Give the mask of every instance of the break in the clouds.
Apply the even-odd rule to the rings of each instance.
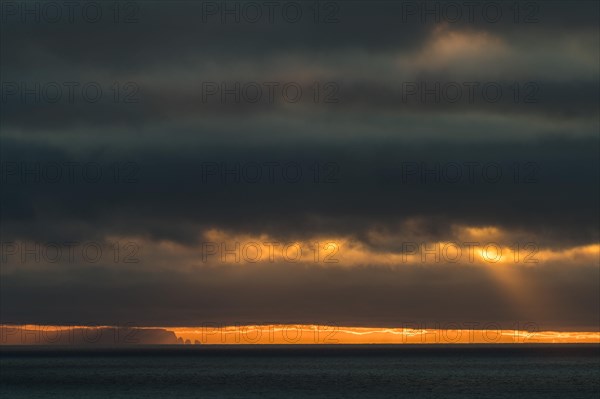
[[[501,2],[501,17],[481,16],[482,6],[457,21],[445,14],[422,16],[421,2],[334,2],[316,5],[299,1],[303,15],[296,23],[275,13],[274,22],[227,19],[210,7],[221,2],[139,2],[116,19],[112,5],[102,3],[102,18],[92,22],[85,18],[35,21],[3,3],[1,26],[1,227],[3,245],[2,319],[22,323],[114,323],[124,319],[146,325],[193,325],[208,321],[238,322],[325,323],[372,326],[398,325],[410,320],[524,320],[538,322],[555,329],[594,329],[598,322],[598,81],[598,5],[594,2],[532,2],[512,8]],[[200,262],[206,241],[233,244],[243,236],[292,243],[326,239],[339,243],[340,263],[309,266],[276,262],[250,267],[216,261]],[[466,242],[465,231],[480,232],[477,240],[507,247],[533,242],[541,257],[535,266],[516,265],[499,274],[489,271],[501,266],[463,261],[446,265],[401,261],[413,248],[404,243]],[[145,249],[136,266],[101,262],[34,262],[13,245],[108,241],[126,236]],[[433,2],[441,11],[451,3]]]

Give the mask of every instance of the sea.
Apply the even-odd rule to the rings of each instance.
[[[8,346],[0,347],[0,398],[42,398],[177,398],[424,398],[569,398],[600,398],[600,344],[559,345],[532,345],[341,345],[331,346],[296,345],[284,346],[205,346],[201,345],[109,347],[70,347]]]

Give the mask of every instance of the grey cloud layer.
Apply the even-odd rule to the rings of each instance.
[[[342,326],[371,326],[402,327],[404,323],[425,323],[430,328],[435,328],[435,323],[499,323],[505,328],[518,323],[535,323],[542,330],[594,331],[598,323],[597,281],[599,276],[596,266],[576,266],[566,270],[560,265],[552,265],[542,268],[515,268],[512,273],[523,285],[528,302],[521,302],[484,269],[468,266],[453,268],[443,265],[405,267],[395,270],[376,268],[341,269],[337,268],[307,268],[291,264],[242,267],[238,266],[200,267],[186,274],[175,270],[131,271],[121,266],[111,268],[87,264],[86,268],[78,267],[68,269],[68,279],[55,264],[33,273],[22,273],[3,276],[2,308],[3,320],[13,323],[52,323],[111,325],[131,324],[145,326],[197,326],[207,323],[243,324],[270,323],[336,324]]]

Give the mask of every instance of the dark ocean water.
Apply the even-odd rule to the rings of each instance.
[[[1,398],[252,398],[426,398],[600,398],[600,345],[558,345],[504,346],[379,346],[211,347],[191,346],[118,348],[76,348],[4,347],[0,349],[0,386]]]

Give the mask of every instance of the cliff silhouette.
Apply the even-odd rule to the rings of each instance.
[[[53,330],[42,327],[27,328],[8,326],[0,326],[0,345],[103,345],[107,346],[118,345],[171,345],[180,343],[173,332],[165,329],[149,328],[139,328],[91,327],[87,328],[83,327],[67,328],[59,330]]]

